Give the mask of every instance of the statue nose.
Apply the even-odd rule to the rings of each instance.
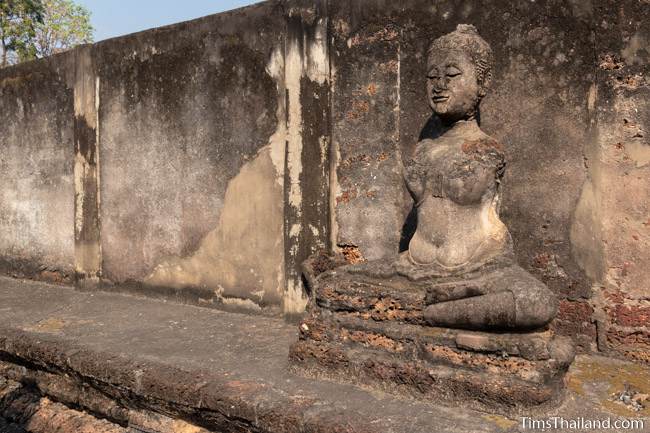
[[[446,77],[442,77],[433,80],[433,88],[437,93],[444,90],[447,90],[447,81]]]

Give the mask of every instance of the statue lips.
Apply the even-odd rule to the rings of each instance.
[[[443,103],[449,100],[451,98],[447,95],[435,95],[432,99],[435,104],[438,104]]]

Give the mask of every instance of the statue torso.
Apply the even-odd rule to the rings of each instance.
[[[418,220],[417,230],[409,245],[409,257],[413,264],[428,265],[450,269],[472,267],[501,254],[509,247],[509,237],[507,229],[498,216],[498,184],[505,165],[505,158],[500,145],[475,126],[459,134],[445,134],[435,140],[426,139],[418,143],[413,157],[406,165],[406,181],[416,201]]]

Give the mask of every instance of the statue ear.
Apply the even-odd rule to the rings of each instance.
[[[487,92],[490,87],[492,79],[492,75],[490,71],[488,71],[488,72],[484,74],[479,83],[479,95],[482,99],[487,93]]]

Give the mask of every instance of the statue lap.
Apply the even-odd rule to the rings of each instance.
[[[390,260],[371,262],[365,265],[340,266],[340,259],[317,255],[303,264],[312,290],[312,301],[308,314],[300,326],[299,340],[290,348],[291,368],[299,374],[375,387],[380,390],[445,404],[458,404],[511,416],[540,412],[561,403],[564,391],[564,376],[575,355],[572,344],[568,339],[556,336],[547,326],[524,329],[519,326],[492,328],[480,325],[461,328],[437,323],[430,317],[436,313],[430,309],[443,305],[450,306],[449,315],[469,323],[475,307],[466,303],[490,294],[511,299],[519,298],[543,309],[544,302],[554,302],[554,297],[544,285],[510,260],[497,261],[468,274],[442,277],[414,279],[395,273]],[[334,269],[319,273],[317,264],[329,261]],[[509,320],[500,310],[496,310],[495,317],[498,321]],[[483,305],[494,306],[505,301],[493,298]],[[378,268],[384,273],[376,274]]]

